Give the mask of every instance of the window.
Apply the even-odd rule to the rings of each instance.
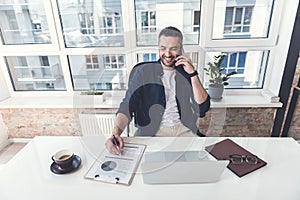
[[[33,0],[29,0],[27,1],[19,1],[19,3],[12,3],[15,1],[2,1],[0,6],[1,26],[1,31],[2,41],[6,44],[42,44],[51,43],[51,39],[48,27],[47,19],[46,15],[43,1]]]
[[[194,20],[193,25],[193,31],[195,32],[199,32],[200,30],[200,11],[196,10],[195,12],[194,10],[194,13],[193,22]]]
[[[79,13],[80,28],[81,26],[80,30],[82,34],[94,34],[95,32],[94,28],[93,13]]]
[[[141,24],[142,22],[141,26],[142,32],[155,32],[156,30],[156,12],[154,11],[141,11],[140,15],[141,17]]]
[[[225,88],[233,88],[237,89],[246,88],[262,88],[269,54],[269,51],[260,51],[248,50],[250,51],[232,52],[207,52],[206,57],[206,63],[212,62],[215,55],[225,54],[226,55],[223,61],[222,66],[225,70],[221,73],[229,73],[233,71],[237,71],[237,74],[232,76],[229,80],[229,85]],[[209,77],[205,74],[204,81],[207,86],[209,82]]]
[[[100,29],[100,33],[106,35],[116,34],[121,33],[122,29],[121,24],[121,18],[118,13],[112,13],[111,15],[103,16],[101,22],[102,20],[102,25]]]
[[[222,0],[217,0],[210,4],[214,7],[214,13],[207,13],[207,18],[211,18],[213,23],[206,26],[206,37],[204,46],[210,48],[210,51],[204,51],[206,55],[204,66],[210,61],[213,55],[224,53],[229,54],[223,62],[227,62],[225,66],[227,71],[235,70],[238,74],[231,77],[229,81],[229,85],[226,88],[242,89],[247,88],[260,89],[264,88],[264,80],[270,60],[269,59],[270,53],[272,49],[276,44],[277,37],[276,32],[278,24],[275,20],[278,18],[272,13],[281,11],[278,10],[278,3],[282,5],[281,2],[270,0],[263,1],[247,0],[238,1],[230,0],[226,1]],[[207,80],[205,76],[204,80]]]
[[[98,56],[94,55],[87,55],[85,56],[86,58],[86,66],[87,70],[92,69],[99,69],[99,67]]]
[[[217,0],[214,9],[213,34],[212,39],[221,39],[229,37],[239,38],[241,39],[246,37],[253,38],[266,38],[269,36],[270,24],[273,8],[273,0],[258,1],[254,0],[248,0],[236,1],[230,0],[226,1],[222,0]]]
[[[157,35],[162,28],[172,25],[177,27],[183,31],[184,35],[184,44],[198,44],[199,39],[200,17],[200,0],[193,0],[189,1],[181,0],[135,0],[136,29],[137,35],[137,42],[136,40],[138,46],[153,46],[157,45]]]
[[[80,1],[64,0],[57,0],[58,5],[62,28],[66,47],[90,47],[113,46],[124,46],[124,42],[122,22],[122,17],[121,0]]]
[[[115,69],[124,68],[124,56],[114,55],[107,55],[106,57],[105,55],[104,63],[105,69]]]
[[[225,17],[224,34],[241,33],[249,33],[250,31],[251,18],[252,14],[253,7],[252,6],[249,6],[245,7],[227,7],[226,10]]]
[[[36,91],[45,90],[66,90],[64,78],[61,68],[61,65],[58,56],[8,56],[4,58],[6,58],[6,62],[9,68],[10,75],[13,81],[13,86],[16,91],[23,91],[38,90]]]
[[[127,78],[127,71],[125,67],[125,59],[124,55],[115,55],[85,55],[84,56],[72,55],[68,56],[69,61],[71,69],[72,78],[74,87],[74,90],[118,90],[125,89],[125,85],[127,81],[126,76]]]
[[[215,55],[227,54],[224,65],[227,71],[236,70],[238,73],[230,78],[230,84],[225,88],[234,93],[240,91],[248,92],[250,88],[258,91],[271,89],[276,94],[279,87],[286,54],[296,11],[295,5],[289,1],[261,0],[137,0],[130,1],[112,0],[87,1],[78,0],[21,0],[17,1],[3,1],[0,5],[0,38],[0,68],[5,74],[5,80],[7,84],[8,93],[21,96],[23,91],[34,91],[65,91],[69,94],[75,91],[94,89],[101,90],[124,90],[127,86],[128,75],[131,68],[138,62],[158,60],[157,37],[161,29],[167,26],[175,26],[183,32],[184,51],[191,59],[198,71],[201,81],[206,84],[207,78],[202,70]]]
[[[156,61],[157,61],[158,58],[157,53],[140,53],[142,54],[138,54],[137,57],[137,61],[140,62]]]
[[[237,53],[228,53],[225,57],[222,64],[225,69],[223,72],[225,74],[230,73],[236,70],[237,74],[244,74],[245,68],[245,64],[246,60],[247,52],[239,52]]]

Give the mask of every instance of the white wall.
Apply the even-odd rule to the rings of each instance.
[[[1,112],[0,114],[0,150],[2,149],[9,143],[8,138],[8,130],[6,126],[3,121]]]
[[[1,87],[0,92],[0,101],[1,101],[10,97],[10,95],[7,84],[5,78],[3,70],[6,67],[2,67],[1,65],[0,70],[0,89]],[[0,66],[2,63],[3,62],[0,62]]]

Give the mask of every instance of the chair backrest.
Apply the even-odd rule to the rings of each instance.
[[[138,68],[144,64],[149,63],[156,63],[156,61],[152,62],[142,62],[137,64],[131,69],[130,74],[128,80],[128,87],[131,79],[132,79]],[[136,129],[137,128],[133,125],[134,124],[129,122],[127,126],[126,132],[127,130],[127,134],[128,138],[130,136],[134,136]],[[133,117],[134,119],[134,114]]]
[[[137,64],[131,69],[130,74],[128,80],[128,87],[130,82],[130,81],[134,75],[137,70],[138,67],[141,66],[142,63],[139,63]]]
[[[130,81],[139,67],[144,64],[149,63],[158,63],[155,61],[150,61],[148,62],[142,62],[137,64],[132,68],[129,76],[128,83],[128,85]]]

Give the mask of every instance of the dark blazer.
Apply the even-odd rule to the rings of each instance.
[[[137,136],[154,136],[159,128],[166,105],[166,101],[164,87],[161,78],[163,74],[163,70],[160,60],[156,62],[148,62],[137,64],[133,69],[129,79],[128,89],[127,90],[124,98],[121,103],[117,113],[122,113],[126,115],[130,121],[134,115],[135,126],[138,128],[137,132]],[[192,132],[200,136],[204,136],[198,129],[196,122],[199,117],[204,117],[206,112],[210,109],[210,97],[207,98],[206,101],[201,104],[197,104],[194,100],[190,77],[188,75],[184,70],[182,66],[177,66],[175,78],[176,86],[176,100],[181,123],[193,131]]]

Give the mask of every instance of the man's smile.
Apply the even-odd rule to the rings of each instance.
[[[174,64],[175,62],[174,56],[163,56],[164,64],[169,66]]]

